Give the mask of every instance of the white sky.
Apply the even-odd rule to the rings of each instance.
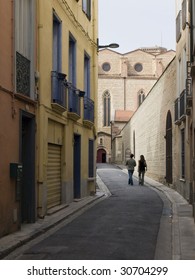
[[[99,29],[98,36],[100,45],[105,45],[113,42],[118,43],[120,47],[114,50],[121,53],[125,53],[141,47],[150,47],[159,46],[175,50],[176,45],[175,34],[175,20],[176,16],[175,7],[175,0],[102,0],[98,0],[99,12]]]

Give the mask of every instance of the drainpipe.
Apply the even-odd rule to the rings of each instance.
[[[12,94],[12,118],[14,118],[16,114],[15,103],[15,93],[16,81],[15,58],[15,34],[16,30],[15,25],[15,8],[14,1],[11,1],[11,8],[12,12],[11,17],[11,40],[12,42],[11,46],[12,50],[11,49],[12,57],[12,74],[11,72],[12,78],[12,90],[11,88]]]

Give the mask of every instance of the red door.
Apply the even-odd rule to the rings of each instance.
[[[106,163],[106,151],[103,149],[99,149],[97,152],[97,163]]]

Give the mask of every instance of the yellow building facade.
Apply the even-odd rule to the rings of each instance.
[[[38,99],[37,130],[37,194],[38,200],[37,204],[38,216],[43,217],[52,209],[65,205],[73,201],[95,193],[95,154],[96,148],[96,114],[97,68],[97,1],[66,0],[42,0],[37,2],[37,25],[38,29],[37,36],[37,63],[38,67],[36,75],[38,82],[38,87],[37,91]]]

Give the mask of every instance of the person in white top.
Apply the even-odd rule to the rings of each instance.
[[[132,155],[131,153],[130,158],[131,159],[127,160],[126,165],[128,170],[129,180],[128,179],[128,184],[133,185],[133,177],[134,169],[136,165],[136,161],[135,161],[133,153]]]

